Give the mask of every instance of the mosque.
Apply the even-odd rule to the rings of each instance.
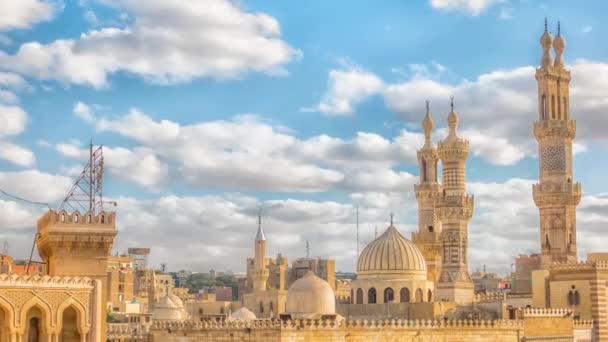
[[[252,341],[388,342],[423,341],[608,341],[608,254],[592,253],[582,262],[576,258],[576,207],[581,197],[581,184],[574,182],[572,144],[577,126],[570,116],[569,85],[571,77],[562,60],[566,42],[558,27],[555,39],[548,31],[541,36],[542,60],[535,74],[538,86],[538,117],[533,129],[539,148],[539,182],[533,186],[533,196],[540,213],[539,243],[542,268],[533,272],[532,294],[528,296],[508,296],[504,294],[476,295],[468,268],[468,223],[473,214],[474,197],[466,193],[466,165],[469,149],[469,142],[458,134],[459,116],[455,111],[453,98],[447,119],[449,134],[435,146],[432,137],[434,123],[428,104],[423,123],[425,141],[418,153],[420,178],[415,190],[418,207],[418,228],[409,241],[392,222],[383,233],[365,247],[358,257],[356,280],[351,282],[349,301],[336,301],[336,287],[314,272],[308,272],[291,283],[288,289],[269,287],[270,268],[281,264],[272,264],[266,256],[266,240],[261,222],[253,242],[254,257],[251,263],[251,290],[242,298],[242,306],[221,320],[195,320],[187,314],[181,299],[167,289],[156,304],[151,303],[152,321],[145,329],[119,328],[106,323],[105,313],[107,298],[107,260],[117,233],[115,213],[99,209],[92,205],[85,211],[48,210],[39,220],[36,245],[44,263],[44,275],[26,276],[0,274],[0,342],[49,341]],[[90,161],[91,183],[95,166]],[[441,183],[438,176],[439,165],[442,173]]]

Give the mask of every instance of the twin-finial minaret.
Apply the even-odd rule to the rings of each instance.
[[[457,133],[458,115],[454,109],[454,96],[450,100],[450,112],[447,119],[449,130],[448,136],[435,149],[431,136],[434,125],[430,112],[429,102],[426,103],[426,114],[422,123],[425,136],[425,145],[417,152],[420,169],[420,182],[415,187],[419,210],[419,229],[411,238],[420,247],[427,262],[428,278],[436,283],[435,297],[439,300],[446,300],[466,303],[473,300],[473,284],[468,273],[467,252],[468,222],[472,214],[473,206],[473,198],[465,194],[465,164],[468,157],[469,144],[467,140],[460,138]],[[437,177],[438,161],[442,161],[442,176],[443,184],[439,184]]]
[[[547,27],[547,19],[545,18],[544,32],[540,40],[541,45],[543,49],[543,53],[541,61],[541,68],[552,66],[555,68],[562,69],[564,68],[563,53],[566,45],[565,40],[561,34],[561,26],[558,20],[557,27],[557,35],[554,39]],[[551,47],[553,47],[555,54],[555,59],[554,63],[551,53]]]
[[[576,122],[570,119],[569,83],[571,78],[570,71],[566,70],[563,55],[566,44],[558,21],[557,34],[554,40],[548,31],[545,19],[545,30],[540,39],[543,55],[540,67],[535,71],[538,88],[538,107],[539,119],[534,124],[534,132],[539,148],[539,183],[533,186],[533,197],[540,214],[540,231],[541,267],[547,268],[554,262],[571,262],[577,260],[576,236],[576,209],[581,197],[581,185],[573,180],[573,157],[572,144],[576,131]],[[551,58],[551,46],[555,53],[555,62]]]

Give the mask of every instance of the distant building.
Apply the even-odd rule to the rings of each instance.
[[[536,270],[540,269],[541,259],[539,254],[531,254],[529,255],[521,254],[515,258],[515,270],[512,274],[513,285],[512,290],[513,293],[524,294],[532,294],[532,272]]]
[[[500,291],[501,278],[495,273],[480,272],[478,271],[471,274],[471,278],[474,284],[475,288],[475,293],[491,293]]]
[[[132,302],[134,298],[134,276],[133,259],[128,256],[125,255],[121,256],[110,256],[107,260],[107,282],[108,304],[109,308],[114,312],[123,312],[127,302],[128,303]]]
[[[217,301],[232,301],[233,294],[232,287],[226,286],[209,286],[211,287],[206,287],[201,290],[201,294],[211,294],[215,295]]]

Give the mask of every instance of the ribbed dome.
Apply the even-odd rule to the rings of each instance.
[[[427,269],[425,260],[422,254],[415,244],[412,243],[402,236],[392,224],[382,235],[367,245],[359,256],[357,270],[358,278],[390,278],[419,279],[424,280],[427,276]]]
[[[335,313],[335,295],[330,285],[324,280],[315,275],[311,270],[306,275],[293,283],[288,291],[286,302],[286,312],[290,314],[310,315],[315,314],[330,315]]]

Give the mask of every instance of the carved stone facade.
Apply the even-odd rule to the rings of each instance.
[[[101,322],[105,320],[105,308],[100,295],[102,286],[100,281],[87,278],[73,277],[26,276],[0,274],[0,341],[5,342],[35,341],[68,342],[101,341],[103,332]]]
[[[538,86],[538,105],[539,119],[534,124],[534,132],[539,148],[539,183],[533,186],[533,197],[540,213],[541,268],[547,269],[553,262],[571,262],[577,260],[576,237],[576,209],[581,197],[581,185],[573,181],[573,159],[572,144],[576,131],[576,122],[570,118],[569,103],[569,92],[570,72],[565,69],[563,58],[565,41],[559,29],[555,40],[546,29],[540,40],[543,51],[541,65],[536,71],[536,78]],[[556,53],[554,62],[551,53],[551,47]]]

